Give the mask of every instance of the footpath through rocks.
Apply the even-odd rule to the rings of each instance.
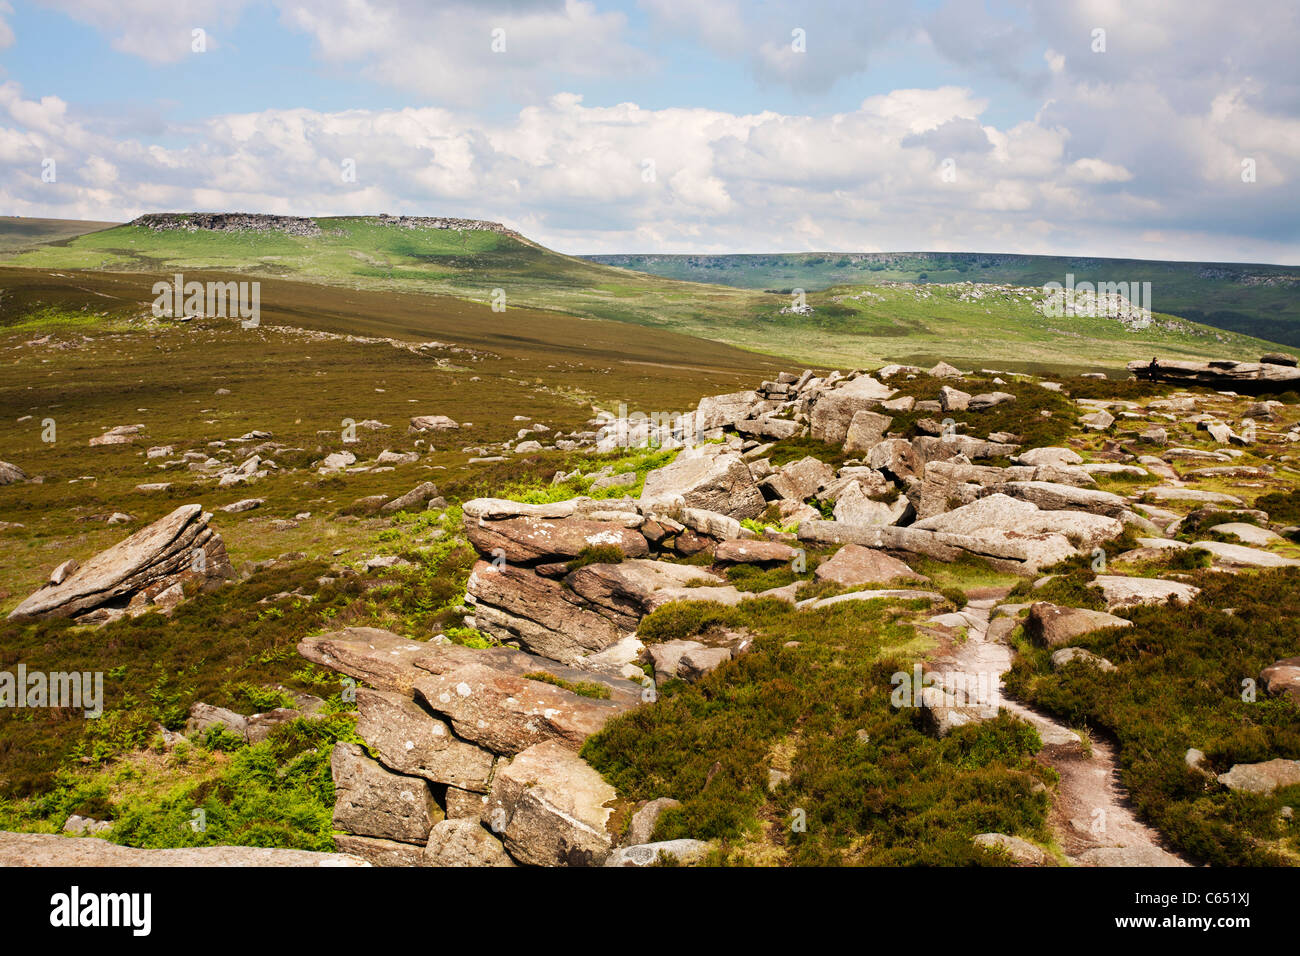
[[[990,675],[996,683],[996,697],[988,703],[1026,721],[1036,729],[1043,743],[1041,758],[1060,775],[1050,821],[1054,835],[1069,863],[1087,866],[1185,866],[1184,861],[1164,848],[1157,832],[1136,819],[1119,779],[1118,762],[1111,742],[1091,734],[1086,746],[1078,733],[1055,719],[1006,695],[1002,679],[1014,661],[1014,649],[996,638],[998,632],[1005,636],[1009,631],[1003,626],[990,638],[991,615],[1006,595],[1006,591],[974,597],[960,612],[969,622],[963,641],[953,643],[930,663],[954,687],[977,686],[981,675]],[[1018,609],[1014,606],[1005,607],[1011,613]],[[1015,619],[1004,614],[1003,622]]]

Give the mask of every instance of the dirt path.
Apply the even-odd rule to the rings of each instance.
[[[1002,677],[1010,668],[1015,654],[1010,646],[988,639],[991,610],[1002,600],[1002,596],[981,596],[970,601],[961,613],[968,620],[967,639],[933,662],[935,670],[976,675],[996,675],[1000,698],[999,705],[1035,726],[1043,741],[1042,759],[1061,775],[1049,823],[1069,862],[1086,866],[1185,866],[1185,862],[1162,847],[1159,834],[1136,818],[1120,783],[1114,747],[1109,741],[1093,738],[1089,756],[1076,733],[1052,718],[1004,695]]]

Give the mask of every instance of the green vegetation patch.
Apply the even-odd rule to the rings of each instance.
[[[730,608],[716,603],[668,604],[645,619],[639,632],[645,640],[687,638],[715,627],[748,628],[755,636],[752,651],[695,683],[668,682],[656,703],[616,718],[585,744],[583,755],[631,800],[675,797],[684,805],[663,814],[655,838],[722,839],[724,850],[717,862],[778,861],[801,865],[995,863],[998,858],[971,844],[972,835],[993,830],[1046,841],[1047,793],[1039,784],[1053,781],[1053,773],[1032,758],[1040,743],[1031,727],[1008,716],[962,728],[941,741],[923,731],[916,710],[891,707],[891,675],[912,665],[881,654],[915,639],[911,618],[930,611],[929,603],[847,602],[816,610],[799,610],[774,599],[754,599]],[[769,790],[769,773],[785,763],[783,781]]]

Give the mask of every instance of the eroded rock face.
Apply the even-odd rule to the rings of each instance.
[[[467,598],[475,608],[475,626],[503,641],[516,640],[532,652],[566,663],[576,663],[584,657],[608,648],[619,640],[624,631],[618,616],[602,616],[578,595],[558,581],[543,577],[528,569],[479,562],[472,571],[467,587]]]
[[[488,807],[484,812],[484,823],[498,833],[512,856],[521,862],[542,866],[600,866],[613,847],[613,839],[607,828],[616,791],[574,752],[556,741],[545,741],[520,752],[496,777]]]
[[[415,693],[430,709],[447,720],[458,736],[498,754],[513,755],[539,742],[557,739],[575,751],[589,735],[599,731],[610,718],[628,708],[618,701],[590,698],[542,681],[505,672],[488,662],[431,659],[421,662],[431,672],[415,680]]]
[[[488,788],[494,762],[493,754],[456,737],[447,723],[428,713],[405,694],[357,687],[356,698],[359,714],[356,730],[384,765],[394,771],[470,791],[485,792]]]
[[[682,454],[670,464],[650,472],[644,483],[641,502],[645,509],[671,511],[682,506],[715,512],[737,519],[757,517],[765,509],[765,502],[746,463],[739,455],[725,453],[716,455],[699,454],[693,455]]]
[[[367,756],[361,746],[341,742],[336,744],[331,757],[331,768],[336,790],[336,803],[333,820],[335,826],[357,835],[424,845],[434,824],[443,818],[427,782],[422,779],[392,773]]]
[[[0,461],[0,486],[11,484],[27,480],[28,476],[21,468],[14,464],[8,462]]]
[[[1078,542],[1081,547],[1090,548],[1119,536],[1124,528],[1119,520],[1102,515],[1070,510],[1045,510],[1030,502],[995,493],[968,504],[914,523],[913,528],[976,536],[990,529],[1023,534],[1059,534]]]
[[[506,852],[500,840],[483,828],[476,819],[450,819],[439,822],[432,828],[427,845],[423,853],[423,865],[441,867],[512,867],[516,865]]]
[[[32,594],[8,615],[11,620],[80,617],[99,611],[107,612],[105,619],[123,612],[132,599],[142,605],[173,585],[193,581],[208,589],[235,575],[220,535],[208,526],[211,516],[196,503],[183,506],[88,560],[58,584],[47,585]]]

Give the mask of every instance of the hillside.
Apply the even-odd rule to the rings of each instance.
[[[652,276],[555,253],[497,224],[463,220],[415,219],[384,216],[304,219],[227,214],[214,217],[189,214],[145,217],[128,224],[9,256],[2,265],[40,270],[79,270],[156,275],[215,270],[371,291],[434,294],[485,303],[503,295],[506,308],[522,307],[656,327],[807,364],[861,366],[898,359],[930,365],[939,360],[990,363],[1019,370],[1116,368],[1137,357],[1254,359],[1275,344],[1158,314],[1146,329],[1106,317],[1053,319],[1043,314],[1041,287],[972,285],[967,281],[919,288],[909,284],[837,287],[809,295],[807,311],[791,311],[789,295]],[[0,272],[0,289],[14,286]]]
[[[678,280],[722,284],[738,288],[784,290],[796,287],[811,291],[837,286],[887,281],[945,283],[968,281],[1039,287],[1049,281],[1064,282],[1066,274],[1073,274],[1077,281],[1152,282],[1153,305],[1158,311],[1219,328],[1300,346],[1300,267],[1257,264],[1165,261],[972,253],[901,252],[897,253],[801,253],[741,255],[680,255],[638,254],[585,256],[589,261]]]
[[[119,224],[109,222],[0,216],[0,253],[24,249],[47,243],[70,239],[91,232],[111,228]]]

